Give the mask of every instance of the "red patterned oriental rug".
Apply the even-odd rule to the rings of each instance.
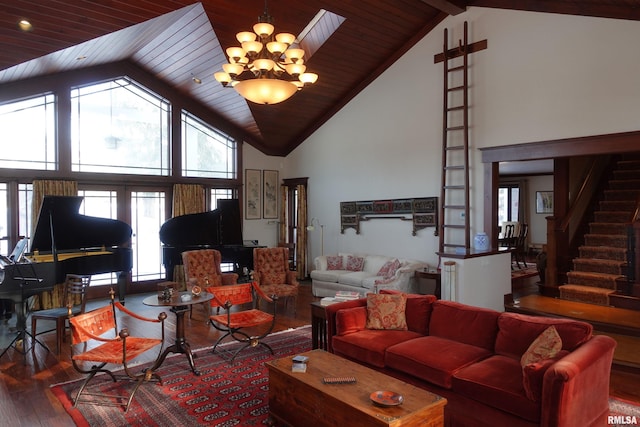
[[[195,376],[190,370],[186,358],[180,354],[167,358],[158,371],[163,380],[162,384],[144,384],[138,391],[126,415],[120,407],[100,406],[81,404],[75,409],[71,400],[81,384],[80,380],[52,386],[52,391],[78,426],[105,427],[136,426],[157,427],[192,426],[251,426],[264,425],[268,417],[268,374],[265,362],[278,358],[311,350],[311,326],[271,334],[265,340],[274,350],[274,356],[263,346],[246,349],[239,353],[233,364],[210,352],[210,348],[197,351],[196,364],[202,376]],[[128,393],[133,384],[127,381],[113,382],[105,374],[93,380],[92,391],[107,395],[121,395],[125,386]]]

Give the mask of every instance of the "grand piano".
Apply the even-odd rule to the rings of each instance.
[[[55,284],[64,282],[66,274],[91,275],[112,272],[119,272],[118,291],[120,301],[124,301],[126,290],[127,274],[132,269],[132,253],[131,248],[120,246],[129,242],[132,232],[131,227],[122,221],[86,216],[78,213],[83,197],[77,196],[45,196],[40,209],[38,218],[30,246],[31,252],[25,255],[25,262],[11,263],[3,262],[0,280],[0,298],[5,298],[20,302],[25,298],[47,290],[51,290]]]
[[[208,212],[182,215],[167,220],[160,228],[160,239],[163,244],[163,264],[165,268],[167,280],[174,280],[174,267],[182,264],[182,252],[190,250],[205,249],[215,249],[221,252],[222,263],[234,263],[234,270],[240,274],[245,267],[249,270],[253,269],[253,246],[247,246],[243,244],[239,203],[238,199],[220,199],[218,203],[218,208]]]

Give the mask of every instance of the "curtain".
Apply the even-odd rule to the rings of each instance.
[[[49,180],[33,180],[32,213],[32,229],[31,236],[33,236],[38,218],[41,205],[46,195],[69,196],[77,196],[78,192],[77,182],[73,181]],[[46,309],[66,306],[67,302],[63,301],[64,295],[64,284],[56,284],[51,291],[46,291],[32,297],[29,305],[32,310]],[[43,250],[50,250],[50,248],[39,248]]]
[[[172,217],[175,217],[188,214],[201,213],[205,211],[205,190],[202,185],[194,184],[174,184],[173,190]],[[186,283],[183,265],[175,265],[173,273],[173,281],[177,283],[177,290],[181,291],[186,289]]]
[[[188,214],[199,213],[204,212],[205,208],[205,190],[201,185],[187,184],[175,184],[173,188],[173,196],[172,217]]]
[[[308,222],[307,213],[307,202],[306,185],[297,185],[298,204],[297,218],[296,249],[296,258],[297,279],[302,280],[308,276],[307,261],[307,231],[306,226]]]

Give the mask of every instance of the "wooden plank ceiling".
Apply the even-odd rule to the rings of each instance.
[[[0,0],[0,86],[44,75],[120,61],[130,61],[210,109],[223,118],[249,143],[269,155],[285,155],[289,153],[448,15],[462,13],[469,6],[489,7],[638,20],[640,16],[640,0],[379,0],[318,0],[314,1],[272,0],[267,4],[277,32],[300,33],[322,8],[345,19],[336,28],[325,31],[328,37],[325,41],[309,38],[308,45],[314,52],[305,65],[320,76],[316,84],[306,88],[281,104],[265,106],[248,103],[232,89],[221,87],[212,76],[227,61],[223,50],[236,44],[235,33],[250,29],[264,9],[264,0],[209,0],[199,3],[183,0]],[[34,29],[25,32],[19,29],[18,22],[28,18]]]

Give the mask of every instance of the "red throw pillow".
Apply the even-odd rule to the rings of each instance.
[[[364,257],[360,257],[354,256],[349,255],[347,259],[346,269],[349,271],[362,271],[364,267]]]
[[[367,314],[366,329],[408,330],[407,326],[405,313],[406,305],[406,295],[402,294],[367,294]]]
[[[367,309],[363,306],[345,309],[341,309],[336,312],[336,335],[344,335],[362,330],[365,327],[367,315]]]
[[[343,270],[343,260],[342,256],[337,255],[339,256],[328,256],[326,257],[327,261],[327,270]]]

